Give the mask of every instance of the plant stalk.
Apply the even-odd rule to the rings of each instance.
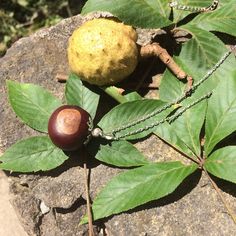
[[[187,78],[187,75],[173,59],[169,54],[166,49],[162,48],[158,43],[153,43],[141,47],[140,50],[140,56],[144,58],[155,56],[159,57],[159,58],[172,72],[178,79],[183,79]]]
[[[120,88],[118,88],[114,86],[109,86],[107,87],[102,87],[102,88],[104,91],[106,93],[116,100],[116,101],[120,103],[124,103],[128,101],[121,93],[119,89]]]
[[[92,218],[91,207],[89,193],[88,181],[87,166],[86,162],[85,161],[84,166],[85,180],[85,184],[86,198],[87,208],[88,220],[89,232],[89,236],[94,236],[93,227]]]
[[[231,217],[234,223],[236,224],[236,216],[230,206],[229,206],[221,192],[221,191],[217,185],[210,176],[204,166],[203,165],[203,169],[205,173],[212,185],[216,191],[221,200],[225,207],[228,212],[228,213]]]

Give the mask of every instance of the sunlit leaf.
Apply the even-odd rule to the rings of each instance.
[[[158,126],[154,132],[154,134],[155,134],[176,149],[185,154],[191,157],[193,157],[195,156],[193,152],[188,147],[182,139],[177,135],[173,126],[166,122],[159,126]]]
[[[220,178],[231,182],[236,183],[236,167],[235,169],[236,163],[236,147],[234,146],[226,146],[226,147],[219,149],[211,154],[207,159],[204,165],[207,170],[208,171],[212,174]]]
[[[236,3],[234,2],[235,3],[228,4],[223,7],[211,12],[204,14],[199,14],[196,18],[191,21],[191,24],[197,25],[199,27],[205,30],[223,32],[231,35],[236,36],[236,27],[232,27],[236,25],[236,13],[235,15],[236,9]]]
[[[153,132],[155,126],[145,131],[140,132],[137,134],[127,134],[129,133],[148,126],[165,118],[174,108],[169,108],[154,116],[148,119],[143,118],[147,115],[162,108],[166,103],[162,101],[158,100],[150,99],[145,99],[129,102],[124,103],[117,106],[107,113],[97,125],[102,129],[104,134],[113,134],[115,130],[120,129],[116,133],[119,137],[125,135],[124,139],[135,139],[144,137]],[[132,124],[131,127],[123,129],[123,127],[128,125]],[[138,121],[142,118],[142,122]]]
[[[182,49],[179,55],[174,57],[174,59],[177,63],[187,74],[193,78],[193,83],[195,83],[203,78],[215,65],[222,57],[228,51],[224,44],[215,36],[211,33],[193,26],[187,26],[182,27],[194,36],[187,42],[182,45]],[[188,100],[185,100],[184,104],[187,104],[209,92],[213,90],[216,86],[218,82],[223,76],[231,74],[235,69],[231,65],[236,63],[235,58],[231,56],[218,68],[216,72],[212,75],[201,85],[197,89]],[[164,101],[173,101],[183,94],[186,89],[186,84],[178,80],[173,74],[166,70],[163,77],[160,88],[160,98]]]
[[[203,124],[204,123],[207,104],[206,100],[205,100],[196,105],[189,109],[176,119],[171,125],[173,129],[178,136],[193,153],[197,156],[199,156],[201,152],[200,135]]]
[[[136,27],[149,28],[159,28],[167,26],[173,23],[168,19],[170,13],[170,9],[168,1],[164,0],[155,0],[157,1],[149,0],[128,0],[130,1],[124,0],[118,0],[120,1],[112,0],[88,0],[83,9],[81,14],[86,14],[90,12],[99,11],[106,11],[111,13],[127,24],[132,25]]]
[[[147,159],[143,156],[143,154],[138,151],[132,144],[128,142],[123,140],[124,141],[115,141],[109,144],[103,145],[100,146],[100,150],[98,152],[96,156],[96,160],[97,159],[108,164],[109,164],[121,167],[125,167],[140,166],[149,163]]]
[[[206,154],[207,156],[211,152],[217,143],[230,134],[236,130],[236,124],[235,120],[236,114],[236,73],[235,71],[234,76],[221,78],[223,79],[219,84],[211,98],[210,98],[207,112],[206,121],[206,133],[205,146],[204,144]]]
[[[76,105],[81,107],[87,111],[91,116],[93,118],[95,117],[97,108],[99,101],[99,94],[93,91],[84,85],[78,76],[74,74],[70,74],[69,78],[66,84],[65,96],[66,96],[67,103],[71,105]]]
[[[24,83],[20,83],[8,80],[7,83],[9,101],[14,111],[21,120],[29,126],[39,131],[43,132],[47,132],[48,120],[51,115],[53,111],[61,105],[61,101],[52,95],[47,91],[41,87],[33,84]]]
[[[129,93],[123,96],[129,101],[133,101],[142,99],[142,97],[136,92],[132,92],[130,93]]]
[[[13,145],[8,149],[6,151],[0,158],[1,163],[0,168],[6,170],[17,172],[36,172],[41,170],[44,171],[48,170],[53,169],[62,164],[68,158],[61,149],[57,148],[51,141],[48,137],[43,136],[39,137],[33,137],[20,141]]]
[[[183,45],[181,52],[179,56],[175,56],[175,60],[187,73],[193,77],[193,85],[203,77],[220,59],[227,51],[227,50],[222,42],[209,32],[193,27],[192,29],[190,26],[186,28],[193,34],[193,38],[188,42]],[[188,147],[197,155],[199,155],[200,149],[200,133],[205,117],[205,112],[206,104],[198,104],[188,110],[172,124],[174,131],[180,139],[185,142]],[[206,81],[197,88],[192,95],[181,102],[181,106],[186,106],[212,91],[223,77],[230,76],[233,74],[236,66],[234,57],[230,56],[216,71],[213,75],[209,77]],[[160,88],[160,98],[165,101],[169,102],[173,102],[183,94],[186,89],[186,84],[176,79],[175,76],[168,71],[165,71]],[[205,37],[208,36],[208,39]]]
[[[215,35],[203,29],[201,29],[192,24],[188,24],[180,27],[185,30],[191,34],[192,38],[186,43],[184,43],[181,52],[179,59],[183,61],[183,62],[191,73],[191,74],[196,81],[200,79],[205,73],[213,67],[228,50],[222,41],[218,39]]]

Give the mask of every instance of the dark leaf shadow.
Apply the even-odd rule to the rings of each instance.
[[[219,39],[223,41],[224,44],[229,45],[236,45],[236,39],[235,37],[228,34],[214,31],[211,32],[214,33]]]
[[[56,207],[53,209],[57,212],[55,213],[66,214],[76,211],[80,206],[81,208],[81,206],[86,204],[86,200],[81,197],[77,199],[69,208]]]
[[[236,197],[236,185],[234,183],[218,178],[212,175],[210,175],[213,180],[216,184],[222,191],[231,195],[231,196]]]
[[[191,13],[185,17],[177,23],[177,27],[181,27],[179,26],[184,25],[192,21],[196,16],[200,14],[201,13],[197,12],[195,13]]]

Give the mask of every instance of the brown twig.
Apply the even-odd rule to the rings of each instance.
[[[140,49],[140,53],[141,57],[145,57],[158,56],[163,63],[175,74],[178,79],[183,79],[187,78],[187,74],[182,70],[178,64],[176,64],[172,57],[169,54],[166,49],[162,48],[158,43],[152,43],[154,44],[149,44],[141,47]]]
[[[62,74],[61,73],[57,73],[55,77],[55,79],[59,82],[66,82],[68,78],[68,75]]]
[[[88,218],[89,232],[89,236],[94,236],[93,228],[92,217],[91,208],[90,201],[89,192],[88,181],[87,166],[86,161],[84,164],[85,180],[85,185],[86,195],[87,211]]]
[[[228,204],[225,199],[221,192],[221,191],[217,185],[210,176],[204,166],[203,165],[203,169],[206,175],[214,188],[219,196],[221,200],[228,212],[228,213],[231,217],[235,224],[236,224],[236,216],[233,211]]]

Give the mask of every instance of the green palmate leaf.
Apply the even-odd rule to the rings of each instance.
[[[43,171],[53,169],[62,164],[62,163],[69,158],[64,154],[64,152],[55,146],[48,137],[43,136],[41,137],[33,137],[28,139],[22,140],[11,146],[0,158],[1,163],[0,166],[1,169],[13,171],[18,172],[34,172],[42,170]]]
[[[212,4],[212,0],[183,0],[179,0],[176,2],[180,5],[182,5],[192,7],[207,7],[211,5]],[[191,11],[188,11],[178,10],[174,8],[173,7],[174,12],[173,14],[174,22],[177,22],[181,20],[185,17],[191,13]],[[201,14],[203,14],[202,12]]]
[[[190,108],[186,111],[173,122],[171,124],[172,129],[159,130],[159,136],[174,146],[176,145],[176,140],[182,140],[177,143],[181,146],[175,147],[179,150],[184,152],[184,153],[193,157],[193,153],[199,157],[201,148],[200,143],[200,133],[204,122],[206,109],[206,101],[202,101]],[[161,99],[165,99],[167,101],[172,102],[177,98],[184,92],[185,86],[182,82],[179,81],[175,78],[167,71],[164,76],[164,79],[161,85],[160,91],[160,95]],[[184,107],[192,102],[197,100],[200,95],[194,94],[193,97],[188,98],[182,102],[183,106]],[[176,134],[172,137],[169,134],[170,131]]]
[[[183,44],[181,52],[179,56],[174,58],[177,62],[189,75],[193,76],[195,83],[201,79],[206,74],[208,70],[212,68],[224,54],[227,50],[222,42],[212,34],[206,31],[197,28],[186,27],[194,32],[193,37],[189,42]],[[202,105],[195,106],[187,111],[172,124],[176,133],[197,156],[200,150],[199,135],[204,121],[206,104],[201,102]],[[194,101],[213,90],[217,85],[220,79],[232,75],[235,69],[235,58],[231,55],[210,78],[196,89],[192,96],[180,103],[184,106],[192,103]],[[160,99],[170,102],[171,101],[175,101],[184,91],[187,85],[179,81],[167,70],[164,74],[160,89]],[[208,45],[210,41],[212,45]]]
[[[8,94],[10,103],[14,111],[20,119],[24,122],[29,126],[39,131],[43,132],[47,132],[48,120],[51,114],[55,109],[61,105],[60,100],[55,97],[41,87],[36,85],[30,84],[24,84],[8,80],[7,82]]]
[[[172,23],[168,18],[171,10],[169,6],[168,1],[164,0],[155,0],[157,1],[149,0],[128,0],[130,1],[124,0],[88,0],[83,9],[81,14],[86,14],[90,12],[97,11],[106,11],[111,13],[118,18],[126,23],[132,25],[136,27],[147,28],[159,28],[167,26]]]
[[[180,116],[171,123],[171,129],[176,136],[182,141],[176,144],[180,144],[181,149],[185,154],[193,156],[192,154],[195,154],[195,156],[199,156],[201,151],[200,138],[200,134],[205,118],[206,107],[207,103],[206,100],[200,102],[192,107],[188,109]],[[166,131],[162,132],[163,137],[159,136],[164,139],[166,138],[165,136],[169,137],[168,132],[169,134],[169,130],[164,130]],[[172,140],[171,144],[175,145],[176,139],[179,140],[173,136],[168,140]],[[186,150],[186,147],[188,147],[188,150]],[[188,151],[191,150],[190,152]]]
[[[233,4],[231,3],[235,3],[235,1],[233,0],[220,0],[219,3],[219,8],[224,6],[230,3]],[[217,9],[218,9],[218,8],[217,7]]]
[[[154,133],[166,142],[168,143],[176,149],[185,154],[191,157],[194,157],[194,153],[189,149],[183,140],[177,135],[173,126],[168,123],[161,124],[163,125],[158,126],[154,132]]]
[[[185,112],[172,123],[171,124],[171,125],[175,131],[175,132],[178,136],[185,144],[196,156],[200,156],[201,150],[200,138],[200,134],[205,118],[205,116],[207,104],[206,100],[205,100],[196,105]]]
[[[192,39],[190,40],[182,46],[181,54],[179,58],[185,65],[185,67],[188,67],[188,70],[194,78],[195,81],[199,80],[206,72],[206,71],[211,69],[228,50],[222,41],[218,39],[215,35],[205,30],[199,28],[191,24],[186,24],[188,25],[181,26],[182,29],[188,32],[192,35]]]
[[[230,134],[236,130],[236,125],[235,121],[236,113],[236,71],[233,76],[229,77],[224,77],[219,84],[211,98],[210,98],[207,112],[206,121],[206,136],[204,148],[207,156],[211,152],[217,143]]]
[[[84,85],[78,76],[74,74],[70,74],[68,81],[67,79],[65,94],[66,99],[68,104],[72,105],[76,105],[81,107],[87,111],[91,116],[93,118],[95,117],[97,108],[99,101],[99,94],[98,94],[94,92]]]
[[[183,180],[197,169],[197,165],[192,165],[186,166],[178,162],[171,162],[167,163],[153,163],[148,165],[124,172],[113,178],[101,191],[98,195],[94,201],[92,206],[93,218],[95,220],[125,211],[153,200],[156,200],[169,194],[172,193]],[[85,223],[86,219],[81,222]]]
[[[208,172],[218,177],[231,182],[236,183],[236,167],[235,169],[236,163],[236,147],[234,146],[229,146],[219,149],[211,154],[207,159],[204,165]]]
[[[213,67],[221,58],[227,51],[227,49],[223,43],[216,37],[213,34],[198,28],[194,26],[187,25],[183,27],[194,36],[193,38],[186,43],[183,44],[181,52],[179,56],[175,56],[174,59],[187,74],[192,76],[195,83],[203,78],[206,73],[213,68]],[[184,102],[187,104],[209,92],[217,85],[218,81],[221,77],[231,73],[235,70],[231,63],[235,64],[235,59],[232,57],[222,64],[217,70],[211,77],[194,92],[193,96],[189,99]],[[162,82],[160,88],[160,98],[165,101],[172,101],[177,98],[183,93],[186,88],[186,84],[182,82],[177,80],[174,75],[167,70],[164,74]]]
[[[232,77],[236,70],[236,61],[234,56],[230,55],[218,69],[203,83],[199,86],[197,88],[191,96],[183,101],[182,104],[185,105],[191,103],[197,99],[210,92],[216,87],[219,81],[226,77]],[[166,70],[163,77],[160,87],[160,98],[164,101],[175,101],[179,96],[183,94],[186,89],[186,84],[176,79],[174,75],[167,70]],[[193,77],[195,83],[204,77],[202,75],[206,75],[209,70],[200,67],[198,71],[192,72],[190,68],[194,66],[190,65],[188,60],[184,61],[185,54],[181,53],[179,57],[174,58],[177,62],[187,73]],[[200,60],[198,57],[194,60]]]
[[[98,152],[96,156],[96,160],[97,159],[108,164],[109,164],[121,167],[125,167],[140,166],[149,163],[147,159],[130,143],[126,141],[122,140],[124,141],[115,141],[109,144],[103,145],[100,146],[100,150]]]
[[[137,122],[142,118],[157,110],[158,110],[166,104],[165,102],[159,100],[146,99],[140,100],[129,102],[124,103],[119,105],[114,108],[102,118],[98,125],[102,129],[105,134],[112,134],[114,130],[130,124],[130,123],[134,124],[129,128],[126,128],[116,133],[116,135],[121,136],[126,135],[127,133],[135,131],[139,129],[147,126],[154,122],[164,119],[173,109],[168,109],[153,117],[148,119],[146,119],[142,122]],[[128,135],[124,138],[129,139],[136,139],[144,137],[151,133],[156,128],[154,127],[145,131],[132,135]]]
[[[209,50],[206,45],[201,43],[204,39],[200,37],[197,39],[193,39],[189,42],[183,45],[183,49],[178,57],[175,58],[178,64],[189,74],[193,76],[194,82],[200,80],[210,67],[214,66],[213,60],[216,64],[217,60],[216,56],[211,56],[211,52],[207,51]],[[193,107],[186,112],[173,123],[172,122],[173,129],[177,136],[197,155],[199,155],[200,149],[199,135],[204,121],[205,115],[206,104],[202,102],[200,104]],[[220,79],[227,77],[231,77],[234,72],[235,68],[235,58],[232,56],[226,60],[208,80],[198,87],[191,97],[182,102],[183,107],[189,104],[211,91],[216,87]],[[186,87],[186,85],[178,80],[168,71],[166,71],[163,78],[160,89],[160,98],[165,101],[173,101],[181,95]],[[225,46],[217,39],[216,45],[220,46],[223,51],[217,54],[224,54],[225,50]],[[165,139],[169,137],[167,129],[166,131],[161,133],[159,136]],[[187,154],[191,154],[186,150],[185,145],[181,145],[180,147],[183,152]],[[170,144],[175,145],[173,141],[169,139]],[[204,65],[202,58],[206,57]],[[220,59],[222,55],[218,55],[218,61]],[[191,54],[196,56],[192,58]],[[198,65],[195,69],[194,66]]]
[[[187,155],[193,158],[199,156],[201,151],[200,139],[200,135],[201,129],[203,125],[205,117],[206,105],[206,101],[202,101],[198,104],[194,105],[194,107],[188,109],[180,116],[173,121],[168,127],[164,129],[161,127],[155,131],[156,134],[170,144]]]
[[[199,27],[205,30],[223,32],[231,35],[236,36],[236,27],[234,27],[236,24],[236,13],[235,15],[236,9],[236,3],[231,1],[232,2],[228,4],[223,7],[216,10],[212,12],[210,12],[206,14],[201,14],[191,21],[191,24],[197,25]]]
[[[160,99],[167,102],[171,102],[175,100],[181,95],[182,95],[185,90],[186,86],[182,81],[177,79],[168,69],[166,69],[163,75],[163,79],[161,81],[159,92]],[[174,56],[175,61],[184,69],[184,68],[180,62],[181,62],[177,57],[175,58]]]

